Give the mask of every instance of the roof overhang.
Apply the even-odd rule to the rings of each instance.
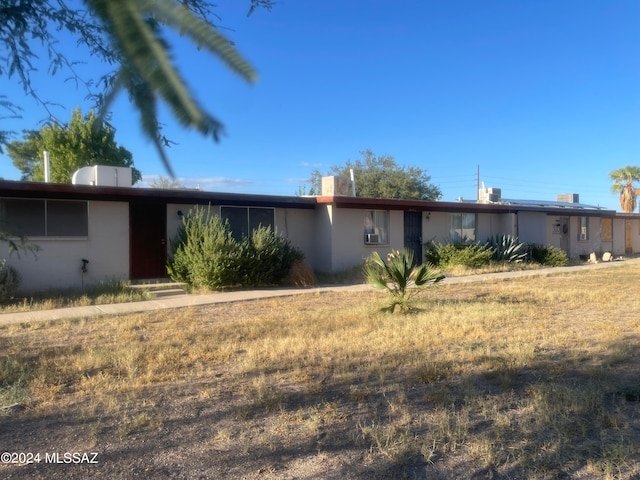
[[[387,210],[500,214],[526,212],[544,213],[550,215],[640,218],[639,214],[622,214],[614,211],[596,208],[574,207],[570,203],[559,205],[526,205],[501,203],[451,202],[389,199],[343,196],[284,196],[215,192],[181,189],[161,189],[126,187],[113,187],[0,180],[0,196],[20,198],[41,198],[154,203],[168,203],[202,205],[259,206],[282,208],[313,209],[318,205],[333,205],[338,208],[370,209]]]
[[[338,208],[374,209],[385,210],[423,211],[436,212],[506,214],[504,213],[534,212],[552,215],[614,217],[616,212],[612,210],[606,210],[595,208],[571,207],[571,203],[560,206],[545,206],[492,203],[488,204],[471,202],[450,202],[367,198],[363,197],[335,196],[318,196],[317,200],[318,204],[330,204]]]
[[[59,184],[39,182],[23,182],[2,180],[0,184],[0,196],[22,198],[73,199],[86,200],[156,203],[198,204],[202,205],[265,206],[280,208],[314,209],[316,204],[315,199],[310,197],[260,195],[214,192],[180,189],[160,189],[125,187],[113,187]]]

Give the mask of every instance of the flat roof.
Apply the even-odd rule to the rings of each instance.
[[[534,212],[561,215],[583,216],[587,214],[593,216],[612,217],[616,215],[615,210],[607,210],[582,204],[576,204],[560,202],[522,201],[512,201],[508,203],[500,203],[452,202],[409,200],[382,199],[342,196],[318,196],[317,200],[319,204],[333,204],[338,208],[382,209],[428,211],[435,212],[439,211],[469,213],[505,213]]]
[[[137,202],[148,203],[207,204],[238,206],[265,206],[281,208],[314,209],[316,205],[331,204],[339,208],[374,209],[443,212],[478,213],[501,213],[536,212],[557,215],[614,217],[619,216],[638,218],[638,214],[622,214],[615,211],[578,203],[526,200],[504,200],[499,203],[453,202],[389,199],[343,196],[286,196],[217,192],[187,189],[162,189],[131,187],[114,187],[5,180],[0,180],[0,196],[22,198],[42,198]]]
[[[130,187],[113,187],[63,184],[39,182],[29,182],[0,180],[0,195],[22,198],[40,198],[73,199],[158,203],[206,204],[244,206],[266,206],[284,208],[314,209],[316,204],[315,199],[311,197],[260,195],[218,192],[184,189],[161,189]]]

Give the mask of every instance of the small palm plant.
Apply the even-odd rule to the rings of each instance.
[[[401,312],[409,312],[412,308],[412,299],[423,290],[428,287],[433,286],[444,279],[444,275],[440,274],[430,263],[414,266],[414,256],[413,251],[406,249],[402,251],[395,250],[388,254],[386,263],[376,251],[370,256],[365,265],[364,272],[367,282],[377,288],[388,291],[390,295],[390,302],[388,306],[380,309],[384,312],[393,313],[398,306]]]

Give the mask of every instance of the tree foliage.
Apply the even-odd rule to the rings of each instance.
[[[141,179],[141,173],[133,167],[133,158],[131,152],[115,143],[115,130],[108,124],[97,119],[94,110],[83,117],[79,108],[73,111],[70,122],[64,126],[56,122],[43,127],[38,131],[25,131],[24,141],[13,141],[7,145],[7,152],[15,167],[21,171],[23,180],[38,181],[44,180],[43,151],[48,151],[50,155],[50,180],[55,183],[71,183],[72,174],[81,167],[95,165],[105,165],[131,167],[133,184]]]
[[[398,199],[439,200],[442,196],[440,188],[430,183],[431,179],[426,170],[414,166],[402,167],[397,164],[392,156],[388,155],[376,156],[370,149],[360,152],[362,158],[352,161],[347,161],[344,166],[332,166],[328,174],[350,178],[350,171],[353,170],[356,188],[356,195],[362,197]],[[309,194],[316,195],[321,194],[321,180],[323,175],[317,170],[313,170],[310,180],[311,184]]]
[[[627,165],[626,167],[614,170],[609,173],[609,177],[613,184],[611,188],[613,193],[619,193],[619,200],[621,208],[623,212],[633,212],[636,207],[636,198],[640,190],[635,188],[634,182],[640,182],[640,167]]]
[[[240,55],[233,45],[216,27],[215,4],[206,0],[83,0],[83,5],[70,5],[62,0],[4,0],[0,5],[0,76],[17,79],[28,95],[34,98],[47,109],[50,117],[54,118],[49,109],[51,103],[33,88],[31,78],[36,71],[45,70],[52,75],[63,71],[79,85],[84,86],[99,108],[100,116],[105,115],[117,94],[124,90],[139,112],[143,130],[155,146],[169,173],[174,174],[164,149],[171,143],[162,133],[158,115],[159,102],[165,102],[179,123],[217,141],[224,126],[195,99],[172,58],[172,44],[167,40],[169,31],[175,31],[192,41],[198,48],[216,57],[242,78],[250,82],[256,80],[256,73],[249,63]],[[76,71],[76,59],[70,58],[59,48],[71,35],[81,51],[113,68],[110,72],[99,78],[82,78]],[[250,0],[249,15],[258,7],[271,8],[272,0]],[[21,107],[11,102],[3,105],[0,101],[0,106],[14,112]],[[44,69],[39,55],[41,47],[46,52],[48,63]],[[7,130],[0,133],[0,140],[7,137]]]
[[[176,179],[169,178],[169,177],[160,176],[152,180],[149,184],[149,188],[162,189],[186,189],[186,187],[183,183]]]

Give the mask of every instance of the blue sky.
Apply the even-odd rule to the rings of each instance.
[[[581,202],[619,210],[617,195],[611,193],[607,172],[628,164],[640,165],[640,4],[635,0],[454,0],[366,0],[283,0],[270,11],[259,10],[247,18],[248,1],[222,0],[217,8],[226,33],[259,72],[259,82],[249,86],[210,57],[179,40],[175,54],[181,70],[201,101],[227,126],[220,144],[179,128],[164,114],[165,133],[178,143],[168,152],[180,181],[188,186],[217,191],[294,195],[314,168],[326,173],[331,166],[357,159],[362,149],[393,156],[399,164],[423,167],[443,192],[445,201],[476,198],[477,171],[487,187],[500,187],[505,198],[555,200],[558,193],[579,193]],[[141,136],[137,115],[122,96],[114,106],[113,119],[117,142],[131,151],[146,180],[166,174],[151,145]],[[52,78],[43,73],[35,79],[43,97],[63,105],[50,108],[61,119],[67,122],[75,106],[89,109],[84,91],[60,76]],[[23,106],[22,120],[0,120],[0,129],[35,128],[47,113],[24,95],[17,83],[4,78],[2,91]],[[18,179],[19,173],[4,155],[0,159],[0,177]],[[104,68],[82,57],[81,71],[93,75]],[[68,43],[70,55],[83,53]]]

